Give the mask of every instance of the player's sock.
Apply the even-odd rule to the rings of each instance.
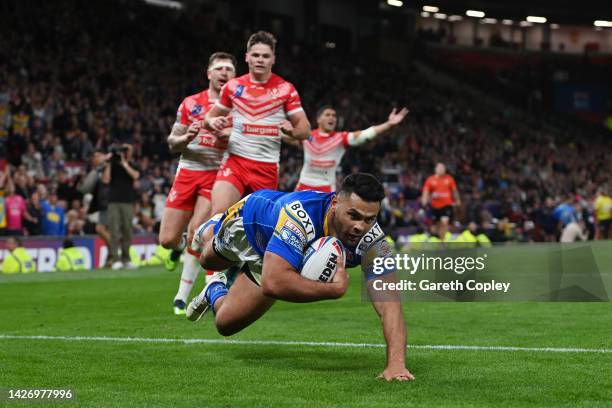
[[[174,300],[179,299],[186,302],[194,283],[197,278],[199,271],[200,266],[198,260],[195,256],[188,252],[186,252],[184,256],[184,261],[182,274],[178,291]]]
[[[216,313],[215,306],[216,301],[220,298],[227,295],[228,291],[227,287],[226,287],[225,283],[221,282],[213,282],[207,289],[205,295],[206,300],[210,307],[214,315]]]

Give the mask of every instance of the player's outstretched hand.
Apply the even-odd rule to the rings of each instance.
[[[395,107],[389,115],[388,119],[388,123],[393,126],[397,125],[398,124],[406,117],[409,112],[410,111],[406,108],[402,108],[399,112]]]
[[[405,367],[401,367],[397,369],[388,367],[377,377],[380,379],[384,379],[387,381],[392,381],[396,380],[399,381],[411,381],[416,379]]]
[[[293,130],[294,130],[293,126],[291,122],[287,120],[283,120],[280,124],[279,127],[280,131],[290,137],[293,137]]]
[[[349,282],[349,276],[347,271],[344,265],[344,260],[341,255],[337,262],[337,270],[334,276],[331,281],[331,285],[334,285],[334,292],[337,298],[343,296],[346,292],[348,288]]]

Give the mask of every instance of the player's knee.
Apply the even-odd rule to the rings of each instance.
[[[219,270],[224,269],[219,267],[219,262],[218,257],[212,248],[212,245],[206,245],[202,251],[199,260],[201,266],[206,270]]]
[[[170,234],[168,234],[160,233],[159,238],[159,244],[163,247],[167,249],[172,249],[176,248],[179,244],[180,242],[181,236],[175,237]]]
[[[233,325],[223,324],[217,323],[216,326],[217,330],[219,334],[226,337],[231,336],[235,334],[241,330]]]
[[[275,283],[269,280],[263,279],[261,287],[263,295],[268,297],[275,298],[276,296],[276,288]]]
[[[215,315],[215,326],[219,334],[223,336],[230,336],[236,333],[240,330],[235,323],[228,319],[228,315],[224,314],[221,308]]]
[[[206,252],[207,251],[203,251],[200,256],[199,261],[200,265],[206,270],[212,269],[210,263],[210,258]]]

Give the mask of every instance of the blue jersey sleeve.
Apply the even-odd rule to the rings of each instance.
[[[285,206],[280,211],[278,219],[271,238],[265,250],[271,252],[283,258],[297,270],[299,270],[307,243],[307,234],[301,222],[292,216]]]

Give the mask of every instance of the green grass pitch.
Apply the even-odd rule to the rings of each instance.
[[[159,268],[143,268],[136,271],[90,271],[79,273],[55,273],[0,277],[0,388],[73,388],[76,401],[34,406],[147,407],[315,407],[530,406],[612,406],[612,308],[610,303],[452,303],[414,302],[404,304],[410,345],[499,346],[598,349],[604,352],[523,350],[408,348],[407,365],[418,380],[407,383],[387,383],[375,378],[385,365],[384,347],[350,347],[342,344],[310,345],[290,342],[314,342],[383,344],[380,324],[370,304],[361,301],[358,271],[354,269],[350,292],[341,300],[304,304],[277,303],[261,320],[232,338],[242,342],[222,344],[209,316],[195,324],[171,314],[171,302],[178,285],[178,272],[170,273]],[[184,342],[179,339],[216,339],[215,343]],[[20,403],[0,401],[8,406],[33,406],[33,402]],[[44,338],[17,338],[13,336],[48,336]]]

